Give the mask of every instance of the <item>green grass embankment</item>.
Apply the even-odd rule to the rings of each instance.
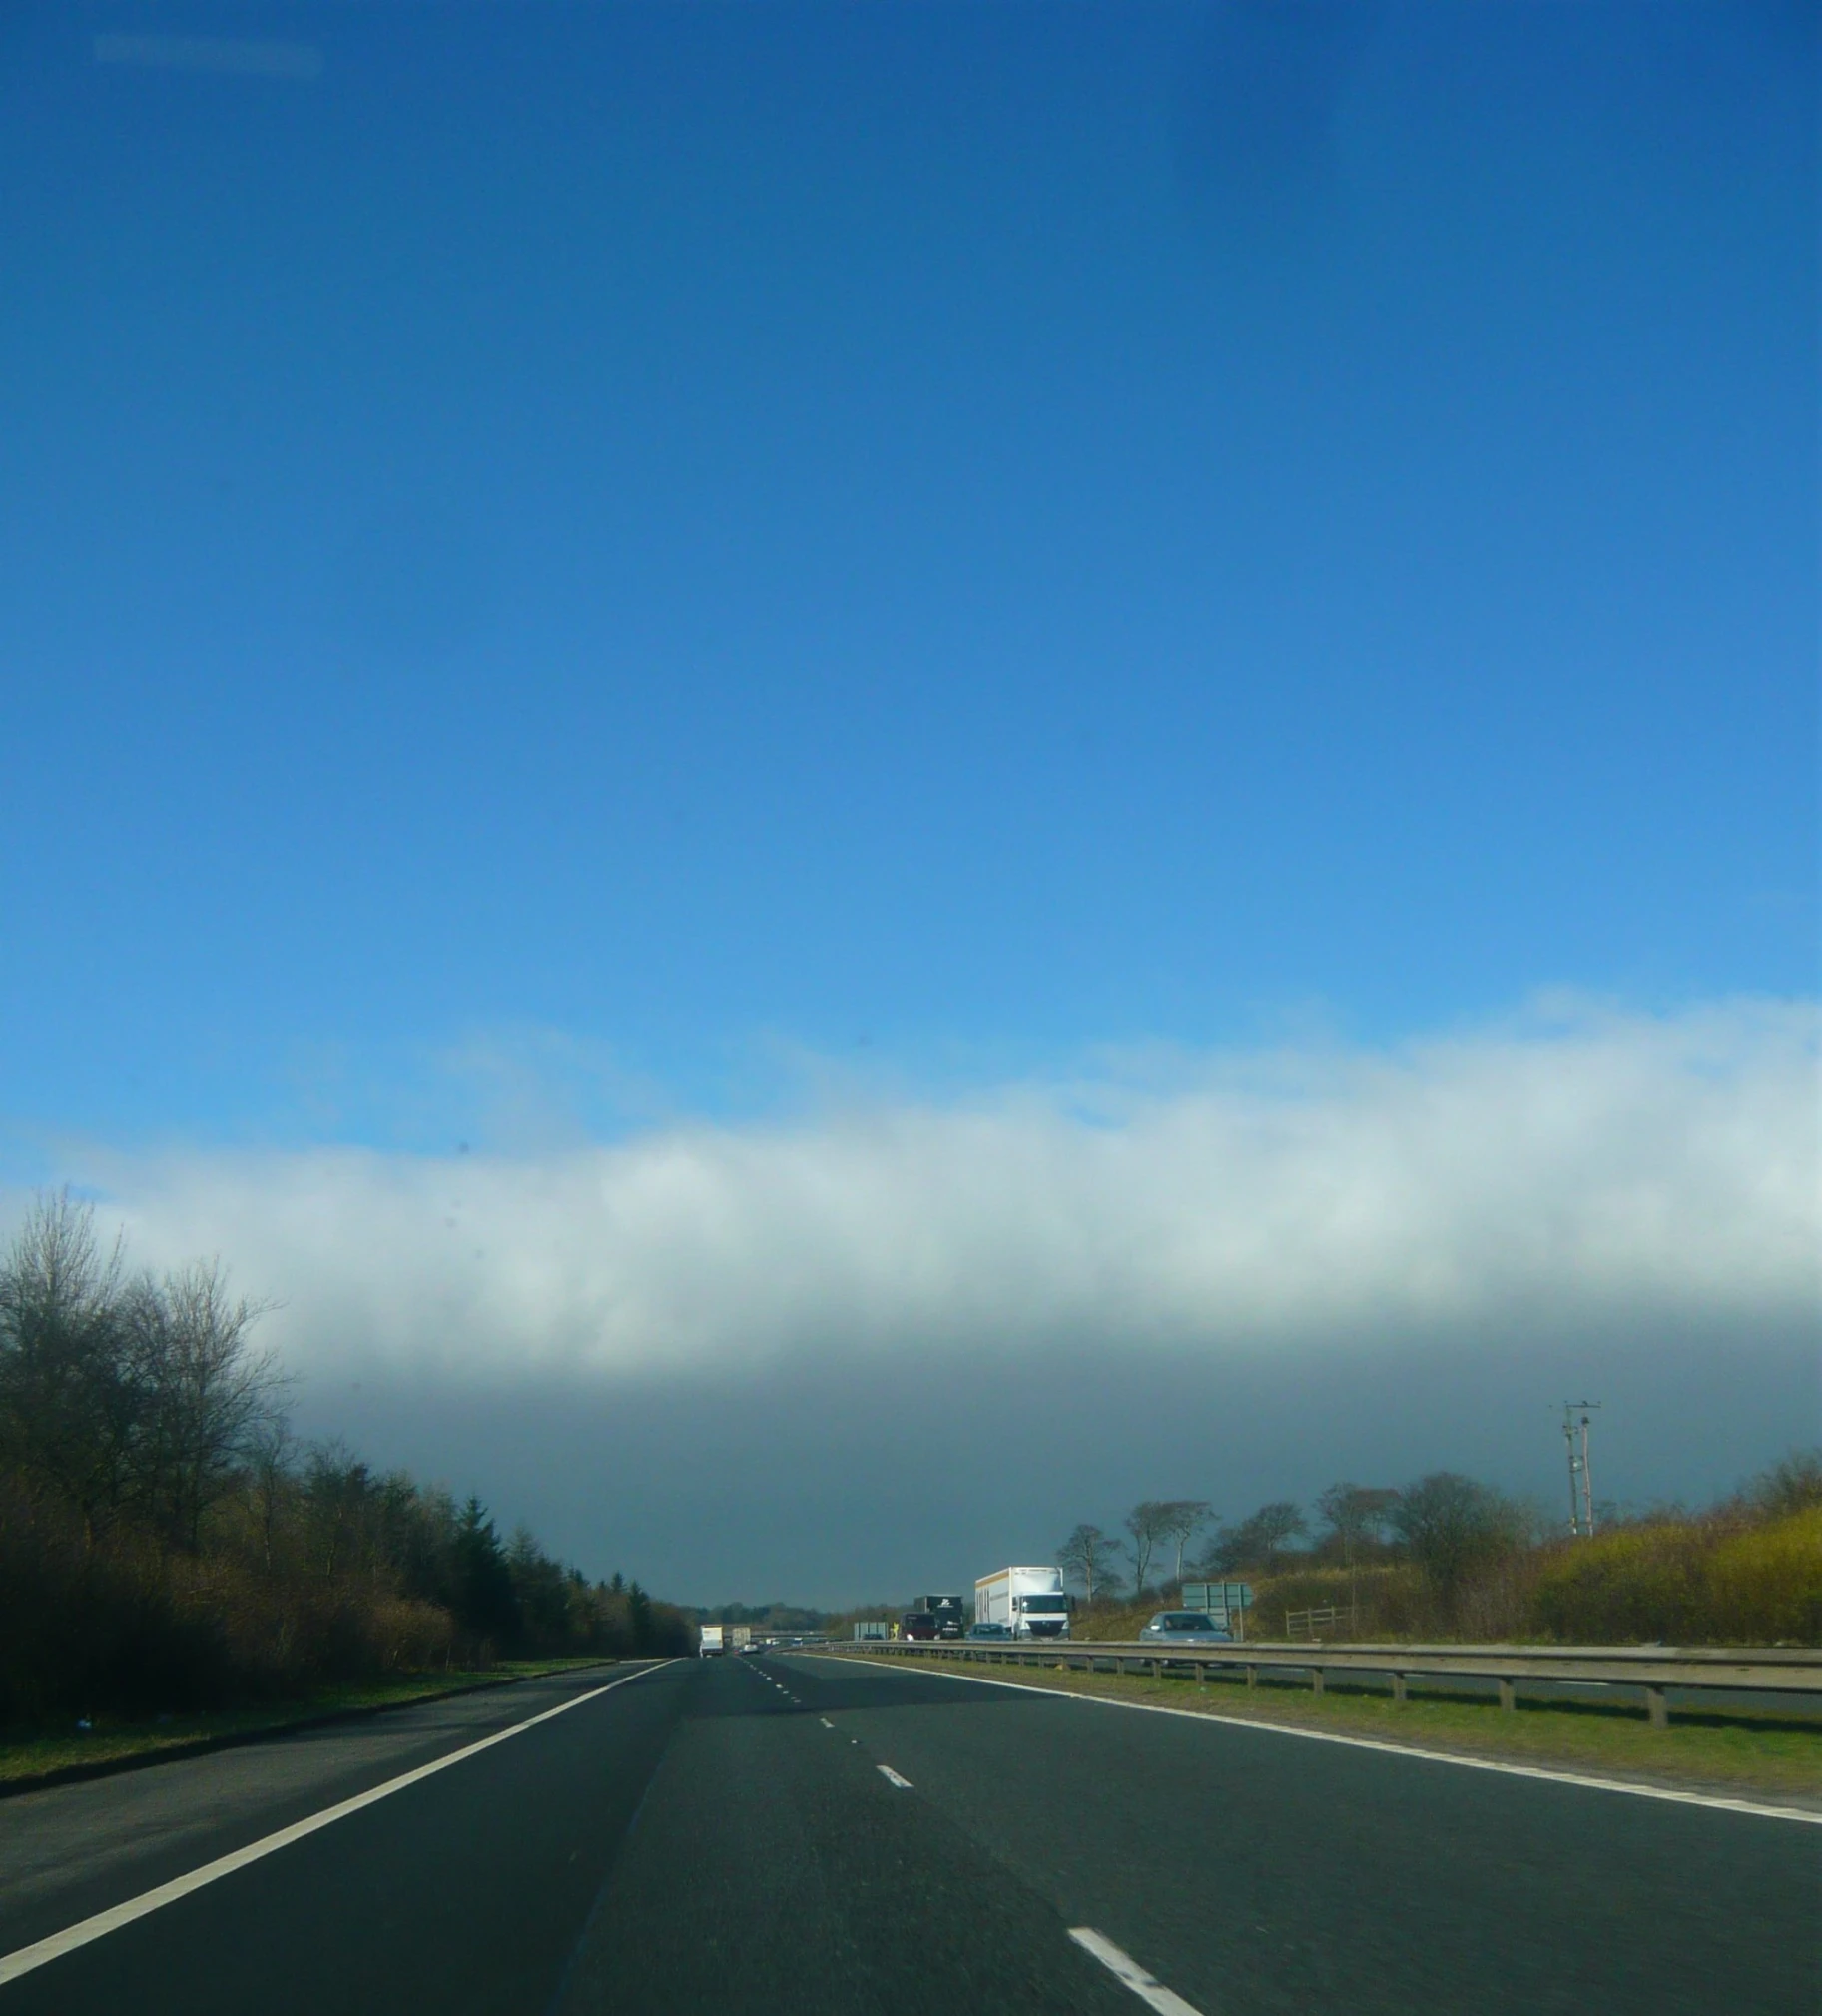
[[[98,1717],[90,1730],[0,1730],[0,1796],[78,1777],[96,1775],[223,1747],[301,1725],[419,1703],[514,1682],[527,1678],[615,1662],[586,1657],[500,1663],[484,1671],[439,1671],[324,1686],[292,1700],[143,1721]]]
[[[1341,1681],[1332,1673],[1322,1697],[1295,1683],[1266,1681],[1249,1690],[1240,1676],[1212,1676],[1200,1685],[1190,1676],[1159,1678],[1036,1667],[990,1668],[936,1660],[935,1671],[1123,1701],[1139,1702],[1235,1719],[1365,1738],[1400,1746],[1640,1782],[1652,1786],[1822,1808],[1822,1714],[1812,1721],[1740,1707],[1717,1712],[1677,1706],[1668,1730],[1650,1729],[1641,1707],[1614,1702],[1520,1697],[1516,1711],[1504,1711],[1495,1700],[1425,1686],[1414,1678],[1408,1702],[1396,1704],[1386,1692]]]

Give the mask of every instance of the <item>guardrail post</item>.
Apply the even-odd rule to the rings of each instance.
[[[1312,1667],[1311,1672],[1313,1695],[1320,1697],[1325,1693],[1325,1674],[1323,1669],[1319,1667]]]
[[[1499,1677],[1498,1683],[1500,1704],[1502,1709],[1508,1711],[1516,1711],[1516,1689],[1514,1681],[1508,1677]]]
[[[1199,1687],[1207,1685],[1207,1663],[1202,1661],[1196,1661],[1194,1667],[1196,1681]]]
[[[1649,1724],[1654,1729],[1665,1730],[1670,1725],[1664,1686],[1648,1684],[1643,1688]]]
[[[1391,1676],[1393,1700],[1395,1704],[1406,1704],[1408,1697],[1408,1688],[1407,1676],[1401,1672],[1394,1672]]]
[[[1245,1667],[1246,1687],[1250,1690],[1256,1690],[1258,1683],[1258,1669],[1256,1664],[1249,1662]]]

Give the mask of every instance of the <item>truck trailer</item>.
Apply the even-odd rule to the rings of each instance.
[[[719,1624],[703,1624],[700,1628],[699,1657],[723,1656],[727,1653],[726,1628]]]
[[[1061,1571],[1054,1567],[1012,1567],[1003,1569],[978,1580],[975,1591],[975,1623],[1004,1625],[1013,1638],[1068,1639],[1070,1601],[1064,1589]]]

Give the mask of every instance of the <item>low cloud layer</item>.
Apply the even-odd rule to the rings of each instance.
[[[1122,1065],[1066,1082],[1020,1084],[946,1104],[851,1095],[784,1125],[671,1125],[622,1142],[527,1159],[477,1154],[434,1159],[352,1149],[78,1157],[68,1174],[97,1184],[145,1259],[219,1252],[245,1287],[283,1301],[271,1332],[305,1376],[605,1384],[724,1372],[757,1376],[819,1360],[968,1356],[1018,1363],[1086,1348],[1298,1360],[1436,1340],[1465,1348],[1528,1328],[1634,1331],[1657,1316],[1736,1340],[1813,1319],[1818,1286],[1817,1012],[1813,1006],[1741,1002],[1654,1019],[1573,1007],[1378,1054],[1329,1048]]]

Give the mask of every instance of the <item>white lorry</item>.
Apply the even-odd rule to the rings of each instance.
[[[1012,1638],[1069,1638],[1069,1599],[1064,1589],[1061,1571],[1054,1567],[1018,1567],[1014,1565],[977,1580],[975,1588],[975,1624],[1004,1626]]]
[[[724,1656],[728,1650],[726,1642],[726,1627],[718,1624],[703,1624],[700,1628],[699,1656],[705,1658],[713,1656]]]

